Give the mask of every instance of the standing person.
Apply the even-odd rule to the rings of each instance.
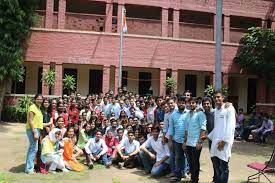
[[[207,119],[206,125],[207,133],[210,134],[214,128],[214,109],[212,107],[212,99],[208,97],[204,97],[202,101],[204,112],[206,116],[206,121]],[[212,142],[209,138],[208,140],[209,150],[210,152]],[[216,182],[216,173],[214,170],[213,181],[211,182]],[[214,169],[214,164],[212,160],[213,159],[211,159],[213,167],[213,171]]]
[[[69,115],[69,126],[72,125],[77,124],[79,120],[79,111],[77,107],[77,104],[75,99],[73,99],[71,104],[69,108],[69,113],[68,111]]]
[[[199,179],[200,163],[200,156],[202,148],[202,144],[205,138],[206,124],[206,118],[205,114],[201,111],[196,110],[197,106],[197,102],[195,98],[193,97],[189,99],[190,105],[190,110],[187,115],[186,122],[187,120],[186,130],[185,141],[183,146],[184,150],[186,148],[187,151],[190,168],[191,176],[191,182],[194,183],[198,183]]]
[[[45,136],[50,132],[53,125],[53,120],[51,116],[51,113],[50,100],[46,98],[43,101],[42,106],[43,122],[43,133],[42,137],[43,135]]]
[[[43,100],[43,96],[41,94],[37,94],[34,98],[34,104],[31,105],[28,110],[26,127],[26,131],[28,138],[29,142],[29,146],[26,160],[25,169],[25,173],[30,174],[34,173],[34,159],[35,159],[38,148],[38,140],[40,136],[41,131],[43,128],[43,115],[40,109]]]
[[[154,120],[155,124],[157,124],[161,121],[164,121],[164,115],[165,113],[162,107],[163,99],[163,98],[159,96],[158,98],[157,96],[156,105],[157,105],[154,112]]]
[[[182,146],[184,142],[186,119],[188,112],[189,111],[185,109],[185,97],[179,97],[178,102],[178,110],[173,113],[171,117],[171,124],[169,127],[169,144],[170,148],[174,154],[175,156],[175,162],[170,161],[171,169],[175,169],[174,172],[174,176],[172,176],[170,181],[173,182],[178,182],[180,181],[182,176],[182,172],[184,172],[184,177],[188,173],[183,171],[185,171],[186,168],[185,163],[186,157],[185,159],[185,154],[183,150]],[[175,168],[172,166],[175,165]]]
[[[224,104],[225,96],[222,91],[216,91],[214,94],[215,105],[216,107],[214,113],[214,128],[212,132],[207,136],[212,142],[210,153],[211,158],[214,164],[214,170],[216,173],[217,178],[216,183],[227,183],[229,178],[229,170],[228,163],[231,156],[231,151],[234,140],[234,132],[236,123],[235,110],[232,105],[225,109],[225,102]]]

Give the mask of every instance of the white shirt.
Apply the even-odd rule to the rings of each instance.
[[[231,150],[234,140],[234,134],[236,121],[235,114],[235,110],[233,106],[226,108],[222,105],[221,109],[215,109],[214,114],[214,128],[212,132],[208,135],[208,137],[212,142],[212,144],[210,152],[210,156],[213,157],[217,157],[222,160],[228,162],[230,157],[231,157]],[[218,150],[218,144],[220,141],[224,141],[225,143],[224,149],[221,151]]]
[[[154,123],[154,112],[156,108],[156,106],[150,106],[147,110],[147,122],[150,123]]]
[[[156,142],[152,136],[151,138],[147,139],[144,144],[141,145],[141,147],[143,147],[152,148],[156,153],[156,162],[158,162],[166,156],[170,157],[170,151],[167,143],[164,144],[163,145],[161,137],[160,139],[159,137],[157,141]],[[169,160],[168,158],[165,162],[169,164]]]
[[[132,143],[130,143],[128,138],[124,138],[126,139],[122,140],[118,147],[118,148],[122,149],[124,148],[126,154],[128,155],[135,151],[135,150],[139,149],[140,145],[141,144],[137,141],[135,140],[134,139]]]
[[[96,143],[95,138],[91,138],[91,140],[90,138],[85,146],[85,150],[87,153],[88,154],[98,154],[100,156],[106,153],[107,153],[108,149],[108,148],[104,140],[103,139],[99,139],[98,143],[97,141]]]

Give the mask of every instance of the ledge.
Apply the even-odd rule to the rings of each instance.
[[[146,35],[128,34],[123,35],[126,37],[132,38],[130,37],[137,38],[141,38],[154,39],[171,41],[175,41],[188,42],[204,44],[211,44],[215,45],[215,41],[199,40],[191,39],[175,38],[169,37],[151,36]],[[116,33],[101,32],[89,31],[74,30],[62,29],[56,29],[38,28],[32,27],[31,30],[36,31],[51,32],[66,33],[85,34],[96,35],[115,36],[120,36],[120,34]],[[235,46],[237,47],[241,45],[237,43],[229,43],[223,42],[222,45],[229,46]]]

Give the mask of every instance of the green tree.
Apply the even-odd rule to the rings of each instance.
[[[76,85],[75,87],[76,83],[76,78],[75,80],[74,76],[70,75],[65,75],[64,79],[63,80],[63,88],[68,91],[68,95],[69,94],[74,91],[75,91]]]
[[[44,85],[49,87],[50,91],[51,91],[51,86],[52,88],[55,84],[55,70],[53,69],[49,69],[49,70],[48,72],[43,74],[42,76],[42,80],[44,83]],[[49,93],[51,94],[51,92]]]
[[[236,63],[238,63],[242,69],[244,69],[256,74],[260,77],[265,79],[267,81],[266,84],[268,87],[275,84],[271,82],[274,78],[275,74],[275,32],[270,29],[257,28],[253,27],[248,29],[250,31],[243,36],[240,42],[242,46],[240,51],[235,58]]]
[[[24,53],[26,46],[26,41],[28,37],[30,28],[32,24],[33,20],[33,16],[35,13],[35,0],[1,0],[0,7],[0,121],[3,104],[3,98],[8,84],[11,80],[22,81],[22,76],[24,72],[24,69],[22,65],[23,61]]]
[[[214,95],[215,90],[215,86],[213,85],[207,85],[207,86],[204,91],[204,95],[208,97],[211,97],[211,99]],[[226,86],[222,85],[221,91],[226,95],[228,95],[228,88]]]
[[[166,89],[166,92],[170,94],[172,93],[170,92],[174,92],[176,88],[177,83],[175,79],[176,78],[171,77],[167,77],[164,83],[163,83]]]

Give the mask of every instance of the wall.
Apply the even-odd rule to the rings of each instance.
[[[119,60],[119,35],[102,33],[73,31],[50,31],[37,29],[32,32],[29,42],[29,46],[26,55],[26,61],[36,61],[53,60],[58,63],[70,63],[100,65],[114,65],[118,66]],[[215,53],[215,46],[214,42],[206,41],[201,41],[191,40],[193,41],[168,39],[169,38],[150,37],[127,35],[124,40],[124,54],[123,56],[124,66],[135,67],[137,66],[153,68],[168,68],[176,70],[178,69],[204,71],[214,71]],[[223,72],[239,72],[239,68],[233,63],[233,59],[237,53],[238,45],[230,44],[223,44]]]
[[[38,76],[39,64],[37,63],[26,63],[25,61],[24,65],[26,66],[26,74],[25,89],[25,93],[28,94],[35,94],[37,93],[38,83]]]

